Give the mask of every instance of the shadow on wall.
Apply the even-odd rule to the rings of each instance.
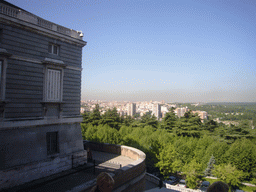
[[[122,167],[115,172],[113,177],[115,181],[114,190],[112,191],[123,191],[127,192],[131,191],[144,191],[145,189],[145,183],[146,167],[145,163],[146,157],[145,153],[135,148],[121,145],[117,145],[104,143],[100,143],[88,141],[84,141],[84,148],[85,150],[89,147],[91,150],[110,153],[113,154],[125,156],[130,158],[134,160],[129,164],[125,166]],[[94,184],[95,186],[96,182],[96,180]],[[106,161],[108,160],[107,158]]]

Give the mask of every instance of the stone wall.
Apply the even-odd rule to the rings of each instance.
[[[159,185],[160,179],[157,177],[149,173],[146,173],[146,180],[157,185]]]
[[[129,164],[121,168],[117,171],[116,171],[114,176],[113,177],[115,181],[114,192],[119,192],[123,191],[125,192],[140,191],[144,191],[145,189],[145,183],[146,167],[145,163],[146,155],[141,151],[135,148],[121,145],[117,145],[100,143],[84,141],[84,146],[86,150],[89,146],[91,150],[92,150],[117,154],[129,157],[134,160]],[[90,182],[91,187],[83,190],[85,191],[89,191],[92,186],[96,184],[96,179],[95,182]]]
[[[43,161],[52,157],[61,156],[72,154],[76,152],[84,150],[81,132],[80,123],[71,123],[69,124],[62,124],[35,126],[27,126],[20,128],[19,126],[15,129],[8,128],[6,129],[0,129],[0,142],[1,140],[0,149],[0,170],[5,170],[17,166],[21,165],[30,164],[34,162],[38,162]],[[46,136],[48,132],[58,132],[58,148],[59,152],[53,155],[47,155],[47,145]]]
[[[6,188],[12,187],[41,178],[70,169],[73,167],[76,167],[85,163],[87,158],[86,151],[81,151],[69,155],[54,157],[50,158],[44,161],[36,162],[24,165],[18,166],[8,169],[4,170],[0,170],[0,190]]]
[[[12,187],[57,173],[85,164],[87,161],[87,154],[83,147],[83,143],[78,122],[73,124],[61,124],[45,126],[27,127],[16,129],[0,129],[0,135],[1,145],[4,150],[0,150],[0,189]],[[58,132],[59,138],[59,153],[51,155],[47,155],[46,138],[47,132],[51,132],[54,131]]]
[[[97,151],[105,152],[115,154],[121,155],[121,145],[116,145],[105,143],[100,143],[88,141],[84,141],[84,148],[86,151],[89,146],[90,148],[91,149]]]

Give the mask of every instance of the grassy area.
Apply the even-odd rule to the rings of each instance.
[[[247,192],[252,192],[256,191],[256,187],[252,187],[243,185],[240,185],[239,188],[244,191]],[[219,179],[213,179],[207,178],[203,178],[203,180],[211,182],[209,183],[212,184],[213,182],[220,181]]]

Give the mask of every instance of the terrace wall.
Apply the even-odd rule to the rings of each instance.
[[[145,153],[135,148],[121,145],[116,145],[103,143],[89,142],[84,142],[84,146],[86,150],[88,146],[92,150],[110,153],[126,156],[134,160],[129,164],[125,166],[120,168],[114,175],[113,177],[115,181],[114,192],[122,192],[143,191],[145,190],[146,172],[146,168],[145,161],[146,157]],[[87,189],[82,190],[86,192],[90,190],[94,185],[96,185],[96,181],[95,179],[92,183],[90,180],[90,187],[88,184]]]

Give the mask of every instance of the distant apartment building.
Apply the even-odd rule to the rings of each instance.
[[[127,106],[127,115],[130,116],[134,116],[136,113],[136,104],[134,103],[128,103]]]
[[[169,111],[167,106],[161,106],[161,112],[168,112]]]
[[[125,115],[125,113],[126,112],[122,111],[117,112],[119,113],[120,117]]]
[[[208,113],[205,111],[192,111],[193,114],[197,114],[196,113],[199,115],[200,119],[204,120],[207,119],[208,119]]]
[[[184,116],[185,113],[189,111],[190,110],[186,107],[182,107],[184,108],[176,108],[174,112],[175,112],[175,113],[179,118]]]
[[[152,115],[155,115],[157,118],[158,119],[162,118],[161,117],[161,106],[157,103],[158,104],[154,104],[152,110]]]
[[[163,111],[161,114],[161,117],[164,118],[167,112]]]
[[[81,114],[85,112],[86,111],[84,107],[82,107],[81,106],[80,111]]]

